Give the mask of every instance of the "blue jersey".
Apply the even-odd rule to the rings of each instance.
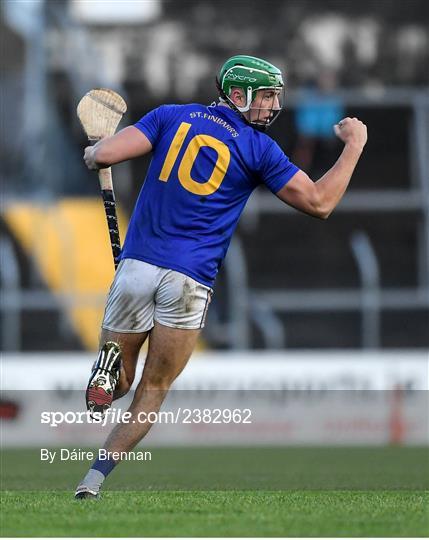
[[[263,183],[274,193],[278,192],[298,170],[275,142],[266,135],[252,128],[233,110],[225,106],[205,106],[198,104],[184,105],[164,105],[150,112],[134,125],[147,136],[153,147],[153,158],[130,221],[121,257],[138,259],[158,266],[178,271],[193,278],[204,285],[212,286],[221,263],[225,257],[234,229],[250,195],[259,184]]]

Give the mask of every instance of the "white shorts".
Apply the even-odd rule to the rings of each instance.
[[[212,289],[177,271],[159,267],[136,259],[125,259],[120,262],[108,296],[102,327],[112,331],[124,333],[137,333],[149,331],[154,325],[154,320],[168,327],[186,329],[196,329],[203,328],[208,307],[212,294]]]

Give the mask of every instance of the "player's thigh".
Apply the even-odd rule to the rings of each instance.
[[[119,344],[121,351],[122,366],[125,373],[130,387],[134,379],[137,363],[140,351],[150,332],[134,333],[120,333],[105,329],[102,328],[100,340],[100,349],[108,341],[113,341]]]
[[[139,390],[143,388],[148,389],[152,388],[157,389],[168,389],[171,384],[185,367],[195,347],[200,331],[199,329],[181,329],[165,326],[158,322],[155,322],[155,327],[150,331],[148,353],[143,372],[141,381],[139,385]]]

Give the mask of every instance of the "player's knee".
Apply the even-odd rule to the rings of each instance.
[[[145,376],[143,380],[143,385],[146,390],[168,390],[173,382],[175,377],[170,374],[162,373],[152,373]]]

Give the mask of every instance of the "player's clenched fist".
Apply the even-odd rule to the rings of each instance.
[[[365,145],[367,141],[367,128],[365,124],[356,118],[346,117],[337,124],[334,127],[335,134],[345,143],[353,146],[360,150],[362,150]]]

